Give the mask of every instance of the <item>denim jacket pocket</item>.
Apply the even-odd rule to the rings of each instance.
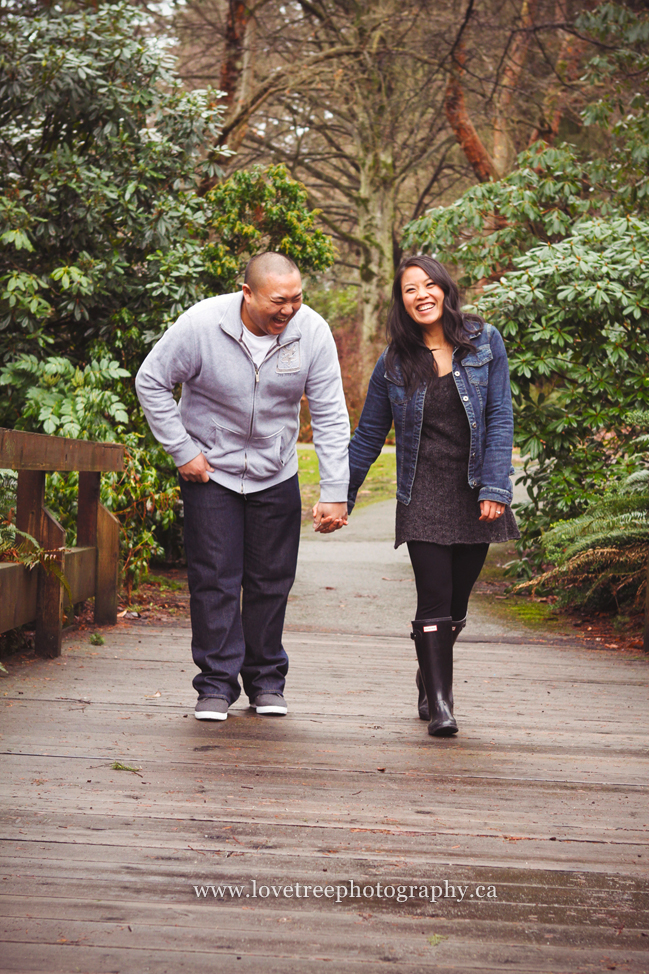
[[[406,386],[396,383],[386,375],[389,399],[392,406],[405,406],[409,401],[411,397],[407,395],[405,387]]]
[[[489,377],[489,364],[493,359],[493,354],[489,345],[485,345],[476,349],[475,353],[468,354],[462,361],[462,364],[466,370],[468,380],[475,386],[487,386]]]

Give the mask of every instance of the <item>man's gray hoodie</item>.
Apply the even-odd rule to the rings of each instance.
[[[335,343],[327,322],[304,304],[272,345],[261,365],[256,367],[242,337],[241,292],[208,298],[192,307],[166,332],[144,361],[136,377],[136,390],[152,432],[180,467],[202,452],[215,470],[211,477],[225,487],[246,494],[269,487],[291,478],[298,470],[296,449],[301,397],[306,394],[310,409],[314,441],[320,466],[321,501],[342,502],[347,499],[349,424]],[[182,397],[178,405],[173,398],[174,387],[182,382]]]

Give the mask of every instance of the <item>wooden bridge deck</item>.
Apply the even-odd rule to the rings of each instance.
[[[649,971],[648,661],[579,647],[460,642],[455,669],[459,738],[432,741],[416,716],[413,649],[408,638],[289,632],[285,638],[291,661],[287,718],[259,718],[241,700],[223,725],[194,721],[189,628],[153,628],[135,623],[107,630],[105,646],[90,646],[87,634],[68,637],[61,660],[17,662],[0,687],[3,732],[1,970],[16,972],[199,972],[216,970],[282,972],[532,972]],[[353,882],[361,895],[323,892]],[[216,889],[225,884],[242,887],[241,898]],[[140,771],[113,770],[114,761]],[[399,885],[409,899],[396,901]]]

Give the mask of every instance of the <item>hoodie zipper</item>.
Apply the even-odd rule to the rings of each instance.
[[[241,494],[244,495],[244,483],[248,468],[248,451],[252,435],[256,405],[256,399],[259,382],[259,368],[256,364],[245,341],[241,338],[239,343],[245,351],[253,366],[255,373],[255,383],[253,389],[253,401],[250,419],[248,438],[244,450],[244,466],[241,479]],[[269,350],[260,364],[263,364],[280,347],[280,343],[276,342]]]

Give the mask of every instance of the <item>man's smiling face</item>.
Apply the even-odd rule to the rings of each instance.
[[[255,335],[280,335],[302,305],[302,285],[300,272],[296,270],[284,275],[268,274],[260,284],[254,286],[254,290],[247,284],[243,285],[242,319],[246,327]]]

